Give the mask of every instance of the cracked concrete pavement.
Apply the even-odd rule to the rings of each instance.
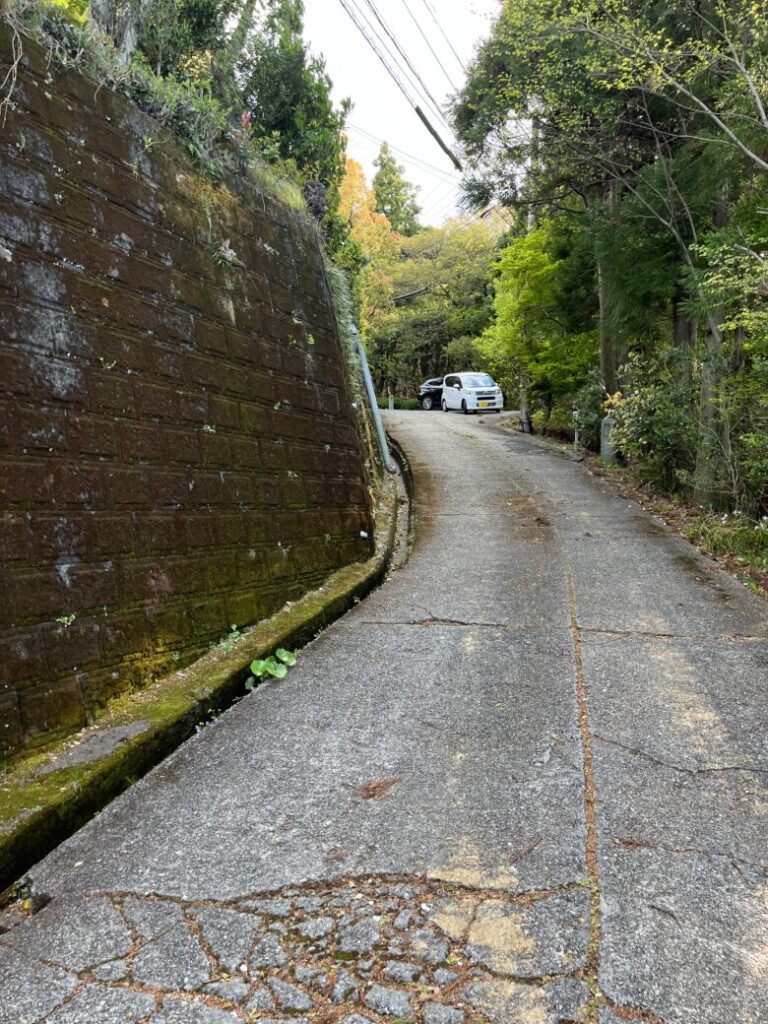
[[[265,685],[192,739],[30,872],[39,913],[6,917],[0,937],[0,1024],[235,1024],[242,1021],[376,1024],[400,1019],[426,1024],[619,1024],[754,1024],[768,1019],[768,754],[765,694],[768,671],[767,607],[636,506],[556,452],[498,427],[498,418],[394,412],[387,424],[411,457],[416,478],[415,545],[409,561],[382,587],[308,646],[286,680]]]

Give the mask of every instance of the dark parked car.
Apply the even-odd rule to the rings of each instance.
[[[443,390],[443,378],[434,378],[424,382],[419,389],[418,394],[418,400],[421,406],[424,410],[439,409],[441,405],[441,401]]]

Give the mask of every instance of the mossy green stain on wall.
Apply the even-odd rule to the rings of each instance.
[[[252,659],[265,656],[282,646],[297,648],[346,611],[382,579],[394,546],[398,512],[396,488],[391,480],[383,482],[376,513],[375,553],[366,562],[341,568],[320,587],[233,640],[229,651],[218,646],[190,668],[179,671],[142,692],[128,693],[115,700],[97,726],[78,737],[79,743],[98,731],[132,723],[146,727],[105,756],[88,763],[70,766],[40,777],[39,768],[52,765],[72,748],[63,740],[48,754],[31,754],[6,773],[0,786],[0,892],[17,880],[25,870],[84,823],[93,814],[174,749],[214,714],[245,694],[244,686]]]
[[[299,212],[230,182],[218,186],[197,176],[179,144],[131,104],[71,69],[56,69],[37,45],[25,40],[0,166],[7,187],[0,202],[0,239],[9,256],[0,285],[0,363],[8,397],[3,409],[7,443],[0,452],[0,509],[6,541],[8,581],[2,610],[1,757],[47,745],[100,714],[117,694],[150,686],[231,629],[264,618],[346,564],[366,560],[371,553],[370,454],[361,439],[315,229]],[[9,36],[0,33],[0,60],[9,61]],[[75,616],[66,628],[55,620]]]

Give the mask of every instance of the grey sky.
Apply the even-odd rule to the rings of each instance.
[[[349,96],[355,104],[350,118],[348,154],[364,165],[369,182],[374,172],[372,165],[382,138],[401,151],[395,155],[406,168],[408,179],[421,187],[418,196],[424,223],[438,224],[455,212],[459,176],[343,9],[340,0],[306,0],[305,35],[315,52],[324,54],[337,101]],[[432,17],[431,10],[464,64],[469,62],[477,42],[487,35],[493,17],[501,6],[497,0],[376,0],[376,7],[437,103],[443,105],[450,94],[463,83],[464,73]],[[416,96],[416,84],[409,89],[447,142],[453,142],[449,130],[427,106],[427,100]],[[365,0],[347,0],[348,4],[364,11],[384,35]],[[441,69],[410,14],[417,20],[445,70]]]

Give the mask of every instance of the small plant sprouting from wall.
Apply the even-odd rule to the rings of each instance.
[[[240,638],[242,634],[240,629],[236,624],[232,624],[229,633],[211,645],[211,650],[220,651],[226,653],[233,653],[235,642]]]

